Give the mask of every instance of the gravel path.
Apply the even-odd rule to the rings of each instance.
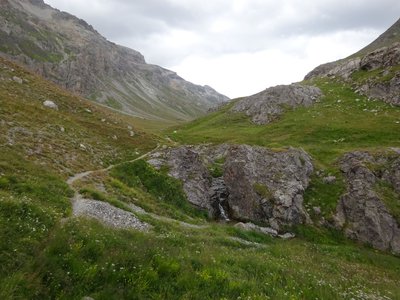
[[[88,199],[83,198],[81,194],[73,187],[73,183],[78,180],[82,179],[96,172],[105,172],[117,165],[110,165],[109,167],[102,169],[82,172],[70,177],[66,182],[75,193],[71,200],[73,208],[73,216],[87,216],[98,220],[104,224],[116,228],[132,228],[137,230],[146,231],[150,229],[150,225],[141,221],[132,213],[115,207],[110,204],[105,202]],[[160,146],[159,145],[151,151],[146,153],[135,159],[127,162],[133,162],[145,158],[153,152],[157,150]]]
[[[114,167],[119,165],[122,164],[121,162],[120,164],[112,165],[111,165],[106,168],[101,169],[97,170],[87,171],[80,173],[74,175],[69,178],[68,179],[66,182],[72,189],[72,184],[76,181],[88,176],[96,172],[104,172],[108,171]],[[127,163],[134,162],[138,160],[142,159],[146,157],[152,153],[156,151],[160,148],[160,145],[157,145],[157,147],[150,151],[130,161],[124,162],[123,163]]]
[[[96,219],[105,224],[112,227],[117,228],[129,228],[138,230],[143,231],[148,231],[151,227],[150,225],[141,221],[137,218],[131,213],[122,209],[117,208],[105,202],[99,201],[80,198],[76,199],[73,203],[73,214],[76,216],[85,216],[90,217]]]

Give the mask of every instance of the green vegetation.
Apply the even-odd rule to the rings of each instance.
[[[217,178],[222,177],[223,173],[223,167],[225,160],[225,158],[220,158],[222,159],[218,159],[211,164],[208,168],[212,177]]]
[[[336,231],[308,226],[294,228],[298,237],[288,241],[272,238],[260,233],[240,230],[229,224],[206,222],[205,215],[189,205],[179,182],[167,176],[165,170],[155,170],[142,160],[118,165],[108,172],[101,170],[73,184],[86,197],[108,202],[117,207],[130,211],[133,203],[149,212],[138,216],[152,226],[151,232],[144,233],[133,230],[116,230],[89,219],[72,217],[70,199],[74,194],[65,182],[66,177],[78,172],[102,169],[110,164],[131,160],[155,147],[160,138],[142,131],[135,119],[121,115],[71,95],[10,63],[0,60],[0,82],[0,299],[80,299],[85,296],[101,299],[361,299],[400,298],[400,258],[355,244]],[[224,113],[228,108],[175,130],[170,136],[183,143],[230,142],[256,144],[280,149],[290,146],[302,147],[314,156],[317,167],[337,177],[337,181],[328,187],[318,176],[313,177],[305,196],[307,207],[320,206],[324,217],[329,217],[344,186],[334,161],[343,153],[357,148],[377,151],[382,147],[399,145],[399,110],[379,102],[370,101],[353,93],[349,87],[340,82],[316,81],[327,96],[313,107],[289,111],[278,122],[265,126],[254,126],[244,115]],[[384,185],[376,187],[393,205],[397,203],[389,187]],[[220,176],[224,160],[220,159],[210,166],[214,176]],[[60,108],[56,111],[44,108],[42,102],[48,99],[54,100]],[[259,195],[269,198],[271,194],[264,185],[254,184]],[[23,85],[10,80],[15,75],[25,80]],[[130,138],[128,126],[135,128],[135,136]]]
[[[312,216],[316,218],[323,216],[324,218],[329,219],[336,208],[338,201],[345,191],[345,185],[341,175],[337,170],[335,174],[337,180],[333,183],[329,184],[324,182],[321,177],[314,174],[311,178],[310,185],[305,192],[304,197],[304,202],[305,206],[309,211]],[[312,207],[319,207],[321,210],[321,216],[315,216]]]
[[[108,98],[105,103],[106,105],[115,109],[119,109],[119,110],[123,108],[121,104],[122,103],[120,103],[114,99],[112,98]]]
[[[271,200],[273,195],[272,194],[270,190],[265,185],[257,183],[256,182],[253,186],[254,190],[262,197],[268,200]]]
[[[17,66],[0,59],[0,76],[7,80],[0,80],[0,106],[1,124],[0,143],[3,147],[3,151],[23,153],[33,160],[67,176],[82,170],[98,169],[104,166],[132,159],[145,152],[155,147],[159,138],[145,132],[136,126],[135,121],[125,116],[122,116],[107,109],[72,95],[54,85],[39,78]],[[50,99],[57,104],[59,110],[52,110],[44,107],[43,102]],[[20,84],[11,80],[15,76],[21,78],[26,82]],[[129,127],[133,127],[135,131],[135,136],[131,138]]]
[[[168,135],[178,142],[191,144],[206,143],[221,143],[225,142],[258,145],[272,148],[299,147],[303,148],[315,158],[318,165],[323,168],[331,167],[335,160],[344,153],[356,149],[362,149],[374,151],[383,147],[400,147],[400,108],[391,106],[380,101],[369,100],[365,97],[357,94],[348,86],[342,82],[325,79],[319,79],[312,83],[321,88],[325,96],[320,102],[310,107],[303,107],[287,112],[277,121],[265,126],[253,125],[248,117],[242,114],[229,112],[230,104],[221,110],[182,126],[173,128]]]
[[[112,169],[111,175],[132,188],[140,188],[157,199],[175,207],[175,209],[180,211],[190,216],[204,216],[204,214],[190,205],[183,191],[181,182],[163,173],[156,170],[143,160],[139,160],[134,162],[121,164]]]

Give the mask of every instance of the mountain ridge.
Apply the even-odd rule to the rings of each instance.
[[[78,93],[90,99],[138,117],[160,120],[179,121],[189,120],[206,113],[208,109],[228,100],[228,98],[218,93],[214,89],[193,84],[184,80],[174,72],[155,65],[147,64],[142,54],[135,50],[110,42],[85,21],[65,12],[54,9],[43,1],[19,0],[4,0],[0,3],[3,7],[0,13],[0,38],[1,44],[0,49],[3,56],[21,63],[50,80],[73,92]]]

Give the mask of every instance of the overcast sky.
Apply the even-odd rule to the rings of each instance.
[[[220,92],[232,98],[256,93],[270,86],[300,81],[310,71],[319,64],[345,57],[355,52],[372,41],[400,17],[400,0],[221,0],[204,1],[184,0],[45,0],[48,4],[84,19],[111,41],[140,51],[145,57],[148,63],[156,64],[175,71],[184,78],[198,84],[212,86]]]

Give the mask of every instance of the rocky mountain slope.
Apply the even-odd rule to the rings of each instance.
[[[324,221],[339,227],[329,217],[330,207],[335,210],[340,195],[346,193],[340,176],[331,169],[321,170],[321,156],[303,144],[307,151],[287,147],[267,149],[250,143],[252,128],[267,127],[245,122],[249,146],[236,144],[185,146],[173,146],[173,142],[142,131],[134,119],[73,95],[8,61],[0,60],[0,299],[48,299],[55,298],[78,299],[215,299],[260,298],[379,299],[396,298],[399,293],[399,258],[349,242],[329,227],[317,226]],[[384,184],[397,182],[398,174],[394,152],[377,168],[375,157],[369,167]],[[348,231],[357,232],[353,219],[363,207],[361,203],[345,215]],[[304,114],[303,110],[329,104],[323,96],[318,103],[308,107],[300,107],[281,116],[280,122],[285,122],[286,114]],[[386,202],[389,190],[385,184],[376,197]],[[395,128],[378,126],[384,135]],[[330,205],[325,193],[331,193],[334,200]],[[389,121],[394,111],[383,111]],[[297,127],[302,131],[302,123],[295,116]],[[322,86],[323,95],[329,95],[329,90]],[[147,158],[159,171],[142,160]],[[209,211],[211,219],[199,207]],[[236,134],[243,134],[233,125]],[[223,127],[213,126],[223,133]],[[354,114],[355,122],[362,120]],[[223,126],[232,124],[224,120]]]
[[[400,45],[397,41],[398,22],[376,41],[355,55],[340,61],[323,65],[310,72],[301,84],[273,87],[252,96],[238,99],[211,115],[174,130],[169,136],[182,143],[228,143],[256,145],[277,149],[273,160],[270,150],[245,145],[235,146],[238,150],[226,150],[220,172],[220,180],[214,182],[224,188],[221,204],[228,218],[263,223],[279,231],[280,227],[306,223],[319,227],[336,228],[352,239],[398,255],[400,251],[399,211],[400,203],[399,181],[400,111]],[[172,176],[183,180],[188,198],[198,205],[190,177],[196,182],[205,182],[198,192],[201,197],[200,206],[209,205],[208,211],[215,212],[214,198],[209,191],[214,184],[203,161],[213,164],[213,154],[206,151],[196,155],[200,146],[185,151],[175,150],[166,160]],[[307,151],[300,157],[287,157],[293,146]],[[185,161],[188,152],[191,159],[184,163],[178,160]],[[236,156],[233,160],[238,162],[232,165],[232,151]],[[286,159],[282,166],[278,157]],[[284,165],[291,167],[285,171]]]
[[[326,77],[340,77],[350,83],[355,85],[358,92],[371,98],[375,98],[383,100],[394,105],[400,105],[399,95],[400,90],[400,19],[376,40],[365,48],[348,58],[319,66],[308,74],[304,79],[309,80],[313,78]]]
[[[71,91],[108,106],[135,116],[151,119],[180,121],[192,119],[203,114],[209,109],[229,99],[207,86],[198,86],[184,80],[175,73],[158,66],[147,64],[143,56],[137,51],[120,46],[108,41],[103,37],[91,26],[84,21],[64,12],[59,11],[38,0],[1,0],[0,5],[0,55],[19,62],[50,80]]]

